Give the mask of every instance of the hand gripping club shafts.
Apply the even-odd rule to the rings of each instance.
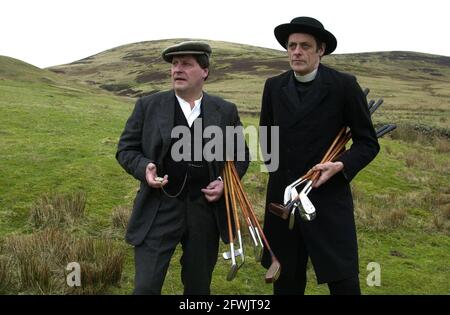
[[[284,205],[273,203],[269,203],[269,211],[274,214],[284,219],[289,219],[289,228],[292,229],[295,221],[295,213],[298,208],[302,220],[309,221],[315,218],[315,211],[314,207],[307,196],[311,189],[312,184],[319,178],[320,172],[314,172],[310,170],[303,176],[286,187],[284,194]],[[336,137],[321,160],[320,164],[334,160],[345,150],[345,146],[351,138],[351,132],[347,127],[343,127],[338,133]],[[377,129],[376,132],[377,138],[381,137],[396,128],[396,124],[388,124]],[[383,99],[378,99],[378,101],[371,100],[368,104],[369,112],[371,116],[383,103]],[[298,194],[296,187],[303,184],[306,184],[302,191]],[[366,97],[369,92],[369,89],[365,89],[364,93]]]

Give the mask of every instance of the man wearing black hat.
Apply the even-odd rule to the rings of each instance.
[[[163,51],[162,56],[165,61],[171,63],[172,90],[143,97],[138,100],[121,136],[118,146],[116,157],[122,167],[141,182],[134,204],[133,211],[127,227],[126,240],[135,247],[135,294],[160,294],[166,273],[172,256],[177,245],[182,244],[183,254],[181,258],[181,276],[185,294],[209,294],[212,273],[217,260],[220,235],[224,242],[228,242],[226,219],[223,200],[223,185],[220,176],[224,166],[224,159],[207,159],[203,154],[203,149],[210,139],[203,139],[203,131],[210,126],[219,127],[224,136],[226,126],[241,126],[236,106],[222,99],[203,92],[203,85],[209,74],[209,59],[211,52],[210,46],[204,42],[188,41],[169,47]],[[240,176],[244,175],[248,166],[248,150],[245,144],[242,148],[235,146],[235,165]],[[180,158],[175,148],[180,140],[187,144],[188,158]],[[190,138],[183,134],[178,140],[179,134],[175,130],[189,130]],[[246,156],[242,161],[236,161],[238,156]]]
[[[309,256],[316,274],[318,283],[327,283],[331,294],[360,294],[358,274],[358,251],[352,197],[349,184],[353,177],[377,155],[379,147],[367,106],[366,99],[354,76],[336,71],[320,63],[322,56],[331,54],[337,46],[336,38],[317,20],[309,17],[296,17],[289,23],[280,25],[275,28],[275,36],[278,41],[287,51],[291,70],[267,80],[264,88],[260,120],[260,126],[279,126],[280,141],[279,168],[269,174],[264,229],[274,253],[281,262],[281,273],[279,278],[274,284],[274,294],[304,294],[306,283],[306,267]],[[282,203],[285,187],[299,178],[311,168],[321,173],[308,196],[316,209],[317,217],[311,221],[302,221],[297,211],[293,230],[288,229],[288,221],[277,216],[268,211],[269,202]],[[340,156],[333,162],[318,164],[338,133],[345,125],[351,129],[353,143],[350,149]],[[270,263],[270,256],[265,251],[262,264],[268,269]]]

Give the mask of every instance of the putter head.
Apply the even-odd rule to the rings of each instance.
[[[313,221],[316,216],[316,211],[314,206],[308,197],[304,192],[300,192],[300,201],[301,205],[299,208],[300,217],[305,221]]]
[[[270,203],[269,206],[269,211],[273,214],[280,217],[285,220],[288,219],[289,215],[289,209],[287,208],[283,205],[276,203]]]
[[[231,251],[227,251],[222,253],[222,257],[226,260],[232,259],[231,258]],[[236,257],[240,255],[243,255],[242,249],[238,248],[240,249],[235,250],[234,254],[235,256]]]
[[[227,281],[230,281],[234,279],[237,273],[238,269],[238,268],[237,264],[233,263],[235,264],[232,264],[230,269],[227,275]]]
[[[281,271],[281,267],[280,263],[276,260],[273,260],[271,265],[266,273],[265,278],[265,282],[268,283],[273,283],[277,280],[279,276]]]

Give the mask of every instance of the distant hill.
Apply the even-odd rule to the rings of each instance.
[[[24,88],[28,87],[30,91],[38,87],[42,90],[48,89],[59,89],[65,91],[70,91],[80,93],[83,95],[105,95],[112,96],[111,94],[94,87],[87,85],[78,79],[70,76],[64,76],[47,69],[42,69],[35,66],[14,58],[5,56],[0,56],[0,79],[3,85]]]
[[[433,127],[447,128],[448,122],[446,118],[434,119],[437,111],[445,117],[450,117],[450,57],[411,52],[395,51],[334,55],[324,57],[322,62],[338,70],[355,74],[361,86],[371,88],[371,98],[385,98],[384,111],[374,118],[383,121],[393,118],[398,122],[404,121],[409,122],[416,120]],[[138,97],[170,88],[170,66],[161,59],[161,51],[168,46],[188,39],[169,39],[164,40],[140,42],[117,47],[69,64],[52,67],[49,70],[75,80],[107,90],[121,96]],[[266,79],[289,69],[286,55],[283,51],[221,41],[208,41],[213,49],[211,71],[206,86],[206,90],[236,103],[242,113],[259,113],[261,94]]]
[[[128,95],[150,92],[149,87],[156,86],[163,86],[169,84],[169,67],[161,57],[162,50],[168,46],[186,39],[165,40],[141,42],[120,46],[68,64],[48,68],[54,72],[64,74],[121,94]],[[394,51],[392,52],[379,52],[333,55],[324,57],[323,62],[339,70],[353,73],[358,76],[390,76],[401,79],[418,79],[448,81],[450,72],[450,57],[410,52]],[[209,41],[213,50],[210,82],[218,82],[226,80],[235,75],[250,76],[263,76],[264,78],[278,74],[289,69],[285,52],[277,50],[219,41]],[[139,91],[131,89],[143,89]]]
[[[31,82],[46,81],[50,80],[56,77],[54,73],[48,70],[42,69],[39,68],[27,63],[20,60],[5,56],[0,56],[0,79],[4,80],[8,79],[16,81],[24,81]]]

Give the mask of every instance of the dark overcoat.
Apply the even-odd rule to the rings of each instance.
[[[354,76],[342,73],[320,64],[317,75],[306,97],[300,100],[295,84],[295,78],[292,70],[267,80],[264,89],[260,120],[260,126],[279,126],[279,166],[276,171],[270,172],[266,200],[264,231],[275,254],[280,261],[282,272],[288,275],[293,275],[298,265],[298,228],[300,230],[319,283],[338,281],[358,274],[358,255],[352,196],[349,184],[353,177],[371,161],[379,151],[379,147],[368,109],[366,98]],[[339,131],[344,126],[348,126],[352,133],[352,146],[337,159],[344,163],[344,171],[338,173],[317,189],[313,189],[309,194],[310,199],[315,206],[317,215],[313,221],[307,222],[296,219],[296,229],[288,230],[288,220],[284,220],[269,212],[267,206],[270,202],[283,203],[283,199],[285,187],[306,173],[310,168],[319,163]],[[262,263],[264,267],[269,268],[271,261],[269,254],[265,250]]]
[[[151,227],[159,207],[162,194],[161,189],[156,189],[149,186],[146,181],[145,174],[146,166],[151,162],[156,163],[158,175],[166,174],[163,161],[166,155],[170,154],[169,150],[172,141],[171,134],[174,123],[174,112],[176,100],[174,91],[171,90],[150,95],[139,99],[136,104],[132,113],[127,122],[119,141],[116,158],[120,164],[127,172],[140,181],[140,187],[135,198],[132,213],[127,227],[126,242],[136,246],[142,242]],[[202,104],[203,122],[204,129],[210,126],[219,126],[225,136],[226,126],[242,126],[235,104],[203,92]],[[226,219],[223,197],[218,201],[211,204],[215,215],[218,228],[223,241],[228,242]],[[223,173],[224,161],[213,161],[208,163],[209,176],[211,181],[216,179]],[[249,161],[248,149],[245,144],[245,161],[235,161],[236,169],[241,177],[246,173]],[[237,157],[242,156],[240,152],[234,152]],[[211,138],[204,140],[206,144]]]

